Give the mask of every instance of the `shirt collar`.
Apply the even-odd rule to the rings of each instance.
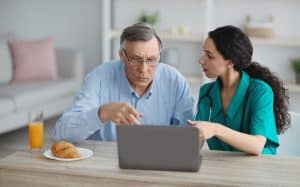
[[[120,62],[122,63],[121,68],[121,80],[120,80],[122,84],[120,85],[123,85],[124,90],[128,90],[127,91],[129,95],[133,95],[139,98],[140,97],[135,91],[132,87],[128,80],[127,75],[126,77],[125,67],[124,63]],[[154,86],[155,85],[157,81],[156,80],[158,75],[157,74],[157,69],[156,71],[156,72],[154,76],[154,78],[149,88],[143,96],[146,96],[147,100],[152,95]],[[159,67],[156,68],[158,69]]]
[[[244,98],[246,94],[248,86],[249,86],[250,78],[248,74],[246,72],[242,71],[241,75],[241,79],[237,88],[232,98],[227,110],[227,117],[232,118],[235,116],[236,112],[240,110],[240,105],[242,105],[245,98]],[[221,112],[223,112],[223,106],[221,96],[221,81],[219,77],[215,82],[209,94],[211,98],[212,106],[211,117],[214,118]]]
[[[241,79],[237,88],[235,92],[233,97],[232,98],[229,106],[228,107],[227,112],[227,116],[231,118],[234,118],[235,114],[242,108],[240,106],[244,104],[244,100],[248,98],[245,98],[246,93],[248,89],[250,81],[250,77],[249,76],[246,72],[242,71],[241,75]]]
[[[219,113],[223,111],[222,108],[221,91],[221,86],[220,81],[218,78],[213,84],[211,89],[209,93],[209,97],[211,97],[211,103],[212,101],[211,108],[211,118],[215,118]]]

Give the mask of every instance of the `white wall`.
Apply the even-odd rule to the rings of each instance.
[[[115,0],[115,19],[113,20],[115,28],[122,28],[126,26],[134,23],[138,21],[138,18],[141,14],[144,11],[148,13],[152,13],[158,11],[160,16],[160,19],[156,26],[158,31],[165,31],[169,30],[173,26],[187,26],[193,31],[197,32],[205,30],[205,24],[200,24],[205,21],[203,14],[205,5],[204,4],[205,0],[152,0],[148,1],[134,0]]]
[[[45,37],[51,35],[55,37],[55,45],[59,47],[64,47],[78,49],[84,53],[86,71],[100,62],[101,52],[101,48],[100,44],[101,40],[101,23],[100,0],[0,0],[0,32],[14,32],[19,38],[26,39],[36,39]]]
[[[300,17],[299,11],[300,7],[300,2],[297,0],[266,0],[262,1],[258,0],[214,0],[215,5],[213,10],[214,14],[214,25],[219,26],[217,25],[229,24],[242,25],[246,15],[250,15],[254,18],[258,20],[262,20],[270,15],[273,15],[275,22],[275,35],[281,36],[294,37],[300,36],[300,34],[298,31],[300,27],[299,21]]]

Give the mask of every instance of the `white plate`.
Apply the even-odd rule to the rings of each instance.
[[[50,159],[52,159],[62,161],[72,161],[84,159],[91,157],[93,155],[93,151],[90,150],[85,148],[76,147],[77,149],[80,153],[81,157],[79,158],[60,158],[53,155],[50,149],[49,149],[44,152],[44,156]]]

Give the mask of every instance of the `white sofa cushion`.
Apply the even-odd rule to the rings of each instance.
[[[54,81],[37,81],[27,82],[8,84],[0,84],[0,96],[5,96],[10,98],[14,101],[16,106],[16,110],[23,110],[30,107],[49,102],[58,98],[69,95],[70,93],[74,93],[77,89],[76,82],[72,80],[56,80]]]
[[[4,97],[0,97],[0,116],[6,115],[11,113],[14,112],[15,106],[14,108],[14,103],[11,99]]]
[[[3,42],[0,41],[0,83],[7,83],[11,81],[13,74],[12,61],[10,52],[6,42],[5,41]]]

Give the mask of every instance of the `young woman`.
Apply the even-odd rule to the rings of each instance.
[[[194,121],[189,121],[190,124],[195,126],[200,129],[200,138],[207,139],[208,147],[213,150],[242,151],[247,153],[256,155],[265,154],[276,154],[276,150],[279,145],[278,134],[283,132],[290,126],[290,117],[288,113],[288,94],[281,81],[265,67],[256,62],[251,61],[253,50],[252,44],[249,39],[240,29],[233,26],[224,26],[210,32],[203,46],[203,54],[199,61],[206,76],[210,78],[217,78],[214,82],[203,85],[200,90],[198,106],[198,110]]]

